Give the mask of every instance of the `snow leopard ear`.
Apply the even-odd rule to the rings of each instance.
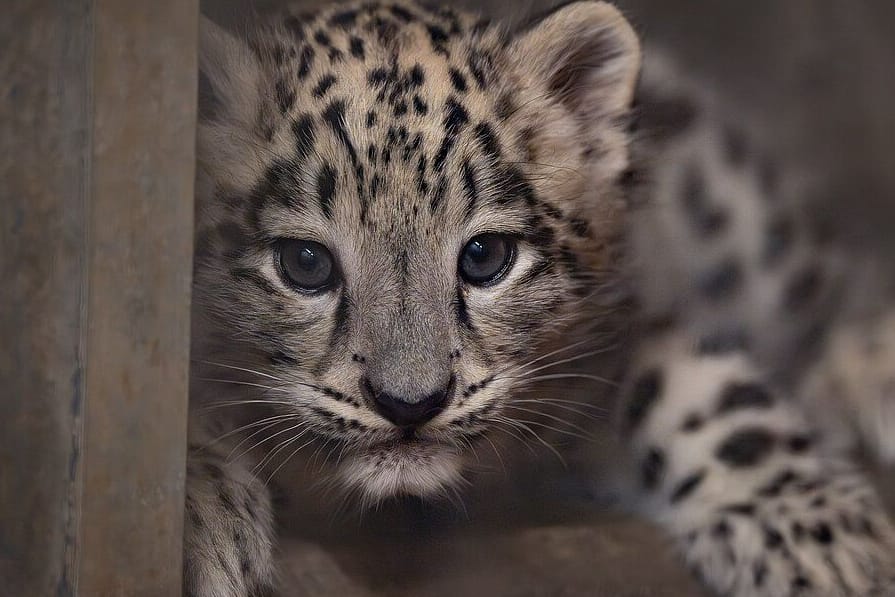
[[[585,120],[617,115],[626,111],[631,103],[640,68],[641,56],[639,40],[629,23],[615,7],[603,1],[582,1],[565,5],[536,23],[514,41],[514,55],[520,68],[536,81],[546,81],[548,90],[572,113]]]
[[[250,124],[257,113],[260,101],[262,70],[259,61],[246,42],[238,38],[203,16],[200,22],[199,67],[200,73],[200,101],[203,114],[217,120],[228,120],[246,124]]]

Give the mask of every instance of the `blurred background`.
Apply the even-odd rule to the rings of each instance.
[[[0,594],[21,595],[122,595],[174,595],[179,591],[179,547],[183,478],[192,210],[191,204],[195,87],[197,3],[179,0],[151,2],[10,0],[0,27],[4,51],[0,58],[0,148],[3,286],[0,290],[0,375],[4,430],[0,440]],[[777,155],[816,177],[810,191],[817,215],[853,251],[853,266],[867,271],[853,291],[888,297],[895,269],[895,77],[895,4],[886,0],[773,0],[694,2],[690,0],[625,0],[618,3],[650,48],[661,47],[718,94],[730,112],[762,129],[756,132]],[[554,502],[534,498],[520,511],[433,511],[418,504],[340,525],[324,521],[311,537],[297,536],[285,544],[281,555],[295,595],[544,595],[695,596],[701,593],[675,559],[666,540],[648,525],[610,511],[590,489],[571,483]],[[202,0],[201,11],[224,24],[236,25],[283,2],[268,0]],[[457,3],[512,21],[548,9],[550,2],[483,0]]]

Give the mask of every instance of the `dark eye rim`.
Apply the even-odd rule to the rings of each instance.
[[[514,235],[497,232],[493,232],[485,231],[477,234],[471,237],[464,243],[458,256],[457,269],[459,277],[466,283],[472,286],[482,288],[486,288],[494,286],[500,283],[512,269],[516,262],[518,250],[518,240]],[[500,238],[506,245],[507,249],[507,253],[501,266],[495,273],[487,278],[480,279],[467,276],[464,272],[462,265],[464,253],[468,245],[475,240],[486,236],[494,236]]]
[[[330,291],[338,287],[341,279],[341,272],[337,261],[332,252],[322,243],[307,239],[281,238],[274,243],[274,263],[278,274],[285,285],[298,292],[307,295],[319,295]],[[329,257],[331,268],[329,276],[322,285],[314,287],[306,287],[296,282],[289,274],[283,262],[284,248],[291,243],[299,243],[311,245],[323,250]]]

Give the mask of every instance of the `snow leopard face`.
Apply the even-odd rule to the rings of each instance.
[[[201,351],[230,372],[246,372],[238,399],[276,409],[279,437],[266,447],[287,453],[306,446],[327,454],[333,479],[370,497],[432,493],[460,479],[469,446],[502,422],[512,427],[514,394],[529,382],[550,349],[569,344],[573,334],[600,316],[589,299],[607,280],[622,204],[615,187],[627,164],[625,119],[639,65],[638,41],[618,11],[601,2],[572,3],[513,35],[469,15],[408,4],[340,4],[311,15],[290,14],[240,40],[206,23],[202,56],[203,72],[213,94],[213,104],[199,132],[199,242],[195,282]]]

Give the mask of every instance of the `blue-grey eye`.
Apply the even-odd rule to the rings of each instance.
[[[289,239],[283,239],[278,244],[277,253],[278,269],[285,282],[289,285],[303,292],[310,293],[320,292],[333,287],[337,284],[337,273],[333,257],[329,250],[321,244],[313,241]]]
[[[464,247],[459,258],[459,274],[467,283],[478,286],[488,286],[496,283],[508,273],[515,259],[516,250],[515,241],[508,236],[492,233],[485,233],[472,238]]]

